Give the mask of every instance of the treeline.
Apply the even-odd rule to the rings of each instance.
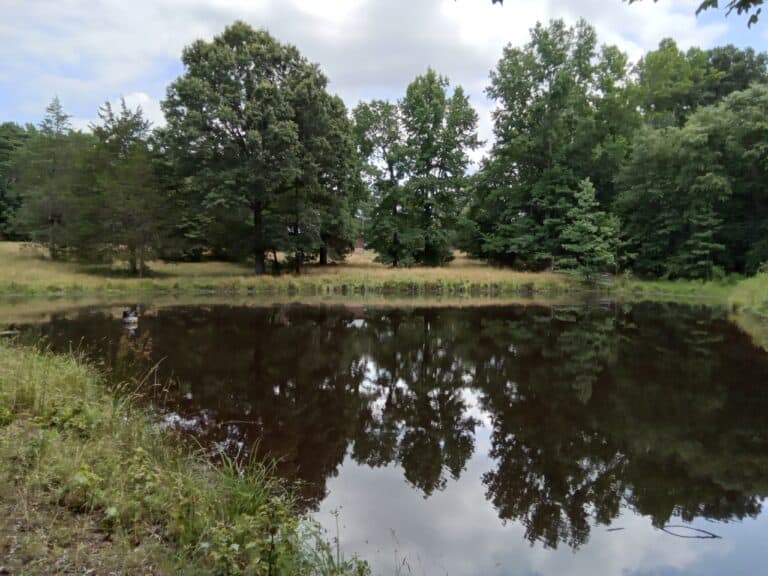
[[[411,82],[401,100],[361,102],[352,112],[327,90],[328,78],[293,47],[238,21],[210,42],[197,41],[183,52],[184,73],[169,86],[163,106],[167,124],[153,131],[139,109],[103,107],[89,132],[74,131],[58,100],[53,101],[40,127],[0,124],[0,235],[46,243],[52,257],[91,260],[126,259],[134,273],[144,273],[149,258],[251,260],[257,274],[342,259],[361,239],[376,252],[378,260],[394,266],[446,264],[456,248],[495,264],[532,270],[575,269],[587,275],[628,270],[645,277],[710,279],[728,273],[753,274],[768,260],[768,195],[763,186],[768,157],[768,56],[730,46],[684,51],[668,39],[634,65],[616,46],[600,46],[594,29],[582,20],[574,27],[555,21],[535,26],[525,47],[507,46],[491,76],[487,94],[494,102],[494,139],[478,170],[472,172],[469,154],[479,148],[476,113],[463,89],[431,69]]]

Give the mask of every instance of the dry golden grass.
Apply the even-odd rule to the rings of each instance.
[[[453,262],[442,268],[421,267],[394,269],[375,262],[372,253],[355,253],[344,262],[327,266],[307,265],[300,276],[288,273],[278,276],[255,277],[248,265],[222,262],[182,263],[166,263],[159,261],[150,263],[151,274],[142,279],[128,277],[124,265],[90,266],[69,262],[55,262],[46,257],[43,248],[23,243],[0,243],[0,294],[76,294],[154,292],[171,293],[247,293],[356,294],[373,293],[406,294],[499,295],[521,293],[561,293],[576,290],[578,285],[569,277],[551,273],[528,273],[496,268],[459,254]]]

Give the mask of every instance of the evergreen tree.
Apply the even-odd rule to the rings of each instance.
[[[596,198],[595,188],[589,180],[585,178],[574,195],[575,204],[566,214],[566,223],[561,234],[564,256],[559,262],[561,266],[577,268],[588,280],[592,278],[595,273],[616,271],[616,256],[619,224],[616,217],[599,209],[599,203]]]
[[[18,210],[18,198],[13,196],[11,190],[16,178],[14,160],[17,150],[23,146],[27,137],[26,129],[16,124],[8,122],[0,124],[0,239],[14,237],[11,224],[14,213]]]
[[[57,97],[47,107],[44,119],[37,130],[30,130],[28,140],[15,157],[16,182],[13,189],[21,205],[14,219],[14,228],[32,239],[46,244],[51,258],[58,259],[67,244],[67,237],[78,219],[73,213],[72,193],[78,182],[85,158],[92,146],[92,137],[72,130],[69,119]]]
[[[97,222],[95,229],[83,231],[79,244],[81,254],[87,256],[99,245],[107,247],[110,255],[126,260],[132,273],[141,276],[146,270],[146,263],[161,240],[163,230],[167,217],[166,204],[155,169],[153,155],[149,146],[150,122],[144,118],[141,108],[131,110],[122,99],[118,112],[107,102],[99,110],[100,124],[91,126],[97,141],[93,161],[94,182],[81,195],[81,213],[87,215],[85,219]]]

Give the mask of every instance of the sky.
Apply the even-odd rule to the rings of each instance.
[[[269,31],[281,41],[295,44],[307,58],[320,64],[330,80],[330,90],[340,95],[351,109],[360,99],[399,99],[412,79],[431,66],[467,91],[480,117],[479,132],[484,141],[491,139],[490,103],[483,93],[490,73],[506,44],[524,45],[535,22],[561,18],[573,24],[581,16],[596,27],[601,43],[617,44],[635,60],[665,37],[673,37],[683,49],[695,45],[705,48],[730,43],[768,51],[768,21],[764,20],[749,29],[745,17],[713,9],[696,18],[695,9],[701,0],[646,0],[630,5],[620,0],[506,0],[503,6],[481,0],[0,0],[0,121],[39,122],[49,101],[57,94],[76,127],[86,129],[104,101],[116,102],[123,96],[131,107],[140,106],[156,126],[163,123],[160,105],[167,85],[184,71],[180,61],[182,48],[199,38],[211,39],[237,18]]]

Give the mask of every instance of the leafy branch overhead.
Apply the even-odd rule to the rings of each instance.
[[[726,14],[730,14],[735,10],[737,14],[749,14],[748,26],[750,26],[758,22],[764,0],[727,0],[722,7],[726,9]],[[720,8],[721,0],[703,0],[695,12],[698,14],[709,9],[716,9]],[[625,0],[631,4],[642,0]],[[654,0],[656,3],[658,0]]]
[[[739,15],[744,14],[750,14],[748,25],[750,26],[758,22],[764,0],[729,0],[723,7],[727,9],[727,15],[735,10]],[[695,12],[698,14],[708,9],[716,9],[720,7],[720,0],[703,0]],[[497,3],[503,5],[503,0],[492,0],[493,5]],[[623,0],[631,4],[642,0]],[[658,0],[654,0],[656,3]]]

